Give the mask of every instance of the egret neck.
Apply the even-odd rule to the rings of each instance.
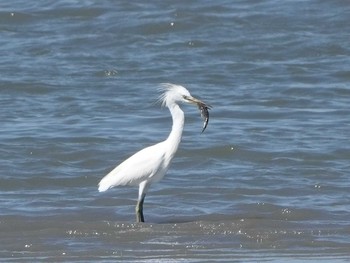
[[[184,113],[178,105],[174,103],[170,104],[168,107],[170,111],[172,117],[173,123],[171,132],[165,142],[169,148],[169,150],[167,153],[171,160],[172,159],[176,152],[178,148],[180,141],[181,141],[182,133],[184,125]]]

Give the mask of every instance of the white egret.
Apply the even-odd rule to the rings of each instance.
[[[182,86],[171,84],[162,84],[164,93],[161,95],[162,105],[168,107],[172,116],[172,129],[167,139],[157,144],[148,147],[141,150],[130,157],[115,168],[100,181],[98,190],[101,192],[105,191],[115,186],[124,185],[139,185],[139,190],[138,199],[136,207],[136,218],[137,222],[144,222],[143,205],[146,193],[152,183],[161,180],[167,171],[180,143],[184,124],[184,113],[177,103],[185,102],[195,104],[201,110],[201,114],[204,119],[203,132],[205,129],[209,120],[209,115],[208,110],[210,106],[199,100],[191,96],[188,90]]]

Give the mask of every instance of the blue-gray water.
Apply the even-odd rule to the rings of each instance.
[[[2,262],[113,262],[120,260],[135,262],[262,262],[348,261],[350,257],[350,148],[349,144],[350,132],[350,6],[347,0],[321,1],[270,0],[264,1],[79,1],[35,1],[13,0],[0,5],[0,160],[0,258]],[[212,105],[211,118],[206,131],[201,135],[202,122],[198,109],[184,104],[186,122],[182,144],[167,175],[159,184],[152,185],[145,202],[145,224],[135,224],[134,208],[137,196],[137,188],[116,188],[104,193],[97,192],[98,181],[119,163],[136,151],[166,138],[171,126],[169,111],[156,103],[159,94],[157,89],[162,81],[185,85],[193,94]]]

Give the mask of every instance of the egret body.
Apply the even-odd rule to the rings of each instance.
[[[171,132],[166,140],[151,146],[144,148],[127,159],[115,168],[100,181],[98,190],[102,192],[116,186],[129,185],[139,186],[139,190],[138,199],[136,207],[136,218],[137,222],[144,222],[143,205],[147,191],[152,183],[161,180],[166,173],[177,150],[181,140],[184,123],[184,113],[181,109],[178,103],[186,102],[197,105],[201,110],[202,114],[205,119],[203,130],[205,129],[209,119],[208,109],[210,106],[199,100],[191,96],[188,90],[182,86],[171,84],[163,84],[163,88],[164,92],[161,96],[162,104],[168,108],[171,114],[173,123]]]

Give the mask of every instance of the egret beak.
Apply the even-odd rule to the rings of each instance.
[[[201,133],[203,133],[207,126],[209,121],[209,111],[207,110],[211,109],[211,106],[205,103],[204,102],[193,97],[187,97],[187,96],[183,98],[188,102],[194,104],[196,104],[199,109],[201,113],[201,117],[204,119],[203,128]]]

